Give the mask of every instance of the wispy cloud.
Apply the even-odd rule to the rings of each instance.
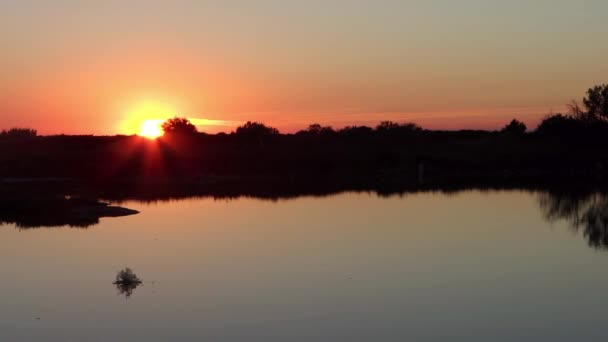
[[[240,121],[222,120],[211,119],[197,118],[188,118],[188,120],[192,123],[197,126],[235,126],[240,124],[241,122]]]

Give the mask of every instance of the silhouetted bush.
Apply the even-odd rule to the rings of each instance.
[[[141,284],[142,282],[137,276],[130,268],[126,267],[126,268],[117,272],[116,279],[114,283],[115,284]]]
[[[577,120],[584,122],[591,122],[596,120],[596,118],[592,115],[582,109],[578,101],[573,99],[570,103],[566,105],[568,109],[569,113],[569,117],[571,117]]]
[[[561,114],[555,114],[547,116],[543,119],[537,128],[536,132],[542,135],[551,135],[566,136],[570,135],[577,134],[583,129],[583,124],[581,121],[569,116]]]
[[[511,122],[501,129],[501,132],[504,133],[508,134],[519,135],[524,134],[527,129],[526,125],[522,122],[515,119],[514,118]]]

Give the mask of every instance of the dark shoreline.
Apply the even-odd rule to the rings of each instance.
[[[524,191],[533,193],[546,220],[567,220],[575,231],[581,230],[591,248],[608,249],[608,183],[599,180],[565,177],[542,178],[493,178],[465,177],[446,179],[432,179],[421,183],[411,179],[390,179],[320,178],[309,181],[293,178],[260,177],[238,178],[218,178],[211,182],[158,180],[91,183],[76,181],[39,182],[34,180],[23,182],[0,183],[0,224],[13,224],[20,229],[67,226],[77,228],[87,228],[98,224],[100,218],[132,215],[138,212],[116,206],[127,201],[146,203],[202,198],[225,200],[248,198],[270,201],[280,201],[294,199],[302,196],[325,197],[347,192],[373,193],[380,197],[404,196],[424,192],[434,192],[448,195],[466,191]]]
[[[583,193],[608,191],[608,183],[601,174],[574,172],[558,174],[505,172],[492,174],[457,174],[448,176],[426,175],[422,178],[411,175],[398,177],[394,175],[380,175],[371,177],[355,176],[345,177],[331,176],[311,178],[305,177],[283,177],[271,175],[241,176],[213,176],[184,180],[154,178],[150,179],[106,181],[59,180],[39,179],[14,179],[7,181],[0,180],[0,198],[63,198],[67,197],[97,199],[114,203],[130,200],[147,202],[204,197],[223,198],[251,197],[266,200],[277,200],[308,196],[325,196],[346,192],[372,192],[382,196],[399,195],[420,192],[442,192],[446,193],[470,190],[511,190]]]
[[[5,188],[0,187],[3,191],[0,200],[0,224],[14,224],[19,228],[57,227],[66,226],[78,228],[86,228],[99,223],[100,218],[119,217],[129,216],[138,214],[138,211],[113,205],[93,198],[75,197],[58,193],[44,192],[35,192],[30,189],[18,188],[13,188],[9,190],[19,190],[8,196]],[[43,184],[36,184],[40,189]]]

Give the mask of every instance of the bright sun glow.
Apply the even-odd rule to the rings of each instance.
[[[144,120],[141,125],[139,135],[148,138],[153,139],[158,137],[162,135],[162,130],[161,125],[163,121],[161,120]]]
[[[200,128],[207,129],[214,131],[228,130],[232,127],[237,126],[241,122],[214,119],[200,118],[185,116],[188,111],[183,105],[179,106],[174,105],[180,101],[143,100],[134,102],[123,109],[124,117],[119,123],[119,133],[130,135],[134,134],[151,139],[155,139],[163,135],[162,123],[173,117],[186,117],[191,123]]]
[[[152,139],[159,137],[163,134],[161,127],[163,122],[179,113],[176,107],[165,101],[146,100],[137,102],[125,109],[124,119],[120,124],[120,131],[126,134],[137,134],[144,137]]]

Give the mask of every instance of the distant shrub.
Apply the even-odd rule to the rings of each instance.
[[[515,135],[519,135],[524,134],[527,129],[526,125],[522,122],[515,119],[514,118],[511,122],[501,129],[502,134],[503,133]]]

